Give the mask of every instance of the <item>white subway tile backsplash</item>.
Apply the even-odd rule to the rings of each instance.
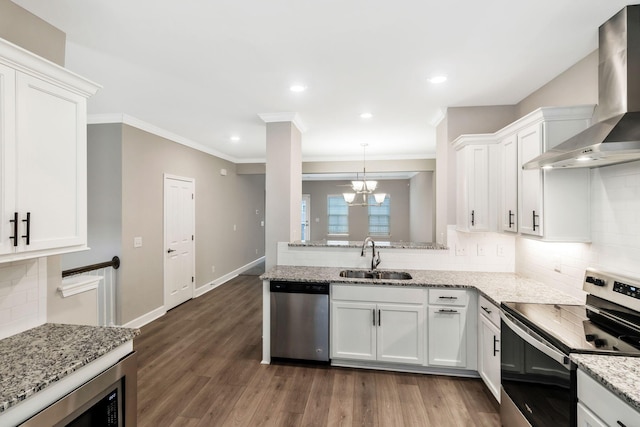
[[[0,267],[0,339],[44,323],[46,319],[46,285],[47,281],[46,264],[46,258],[36,259],[5,264]]]

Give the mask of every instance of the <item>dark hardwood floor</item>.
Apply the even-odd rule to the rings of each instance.
[[[242,275],[200,297],[189,301],[170,311],[163,317],[143,327],[141,335],[134,340],[134,347],[138,354],[138,426],[302,426],[500,426],[498,408],[480,380],[297,364],[261,365],[262,282],[256,276]]]

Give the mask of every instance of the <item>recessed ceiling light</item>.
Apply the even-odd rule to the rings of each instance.
[[[445,75],[435,75],[428,79],[429,82],[433,84],[439,84],[443,83],[447,80],[447,76]]]
[[[236,135],[234,135],[230,137],[230,140],[234,142],[236,142],[240,141],[240,137]]]
[[[360,114],[360,117],[363,119],[369,119],[373,117],[372,113],[368,112],[364,112]]]
[[[300,92],[304,92],[307,88],[308,87],[303,85],[297,84],[290,86],[290,88],[289,88],[291,92],[299,93]]]

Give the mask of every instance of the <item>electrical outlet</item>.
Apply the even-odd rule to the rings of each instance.
[[[212,273],[215,273],[215,266],[212,266],[211,269]]]
[[[142,237],[134,237],[134,248],[137,248],[142,247]]]
[[[466,256],[466,249],[464,246],[455,244],[457,245],[455,246],[456,256]]]
[[[503,245],[498,245],[497,248],[497,256],[500,257],[504,257],[505,255],[505,249]]]
[[[235,223],[233,226],[233,231],[237,231],[237,226]]]
[[[477,256],[485,256],[486,254],[485,246],[481,244],[478,244],[477,247]]]
[[[261,227],[264,227],[265,223],[263,219],[260,223]]]

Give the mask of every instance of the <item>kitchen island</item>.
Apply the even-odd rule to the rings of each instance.
[[[133,350],[132,341],[140,332],[136,329],[113,327],[98,327],[79,325],[45,324],[4,339],[0,341],[0,425],[14,425],[34,414],[114,364]]]

